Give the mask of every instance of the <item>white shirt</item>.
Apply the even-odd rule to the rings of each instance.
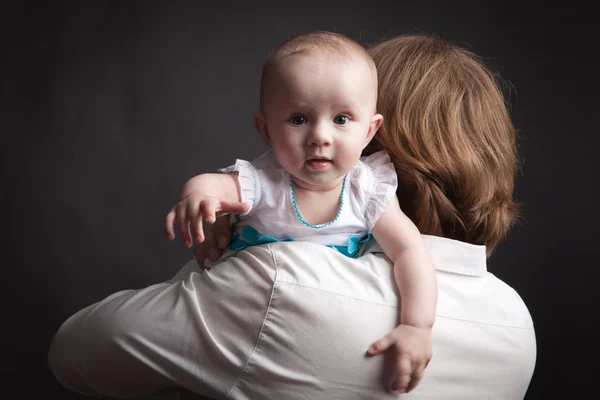
[[[398,301],[391,264],[382,253],[373,252],[354,260],[324,246],[308,242],[279,243],[251,247],[203,274],[194,261],[187,263],[173,280],[140,290],[124,290],[82,310],[66,321],[54,337],[49,354],[49,366],[60,383],[74,391],[93,396],[135,397],[173,386],[183,387],[213,398],[302,400],[309,399],[384,399],[397,398],[383,390],[382,380],[384,356],[365,357],[366,348],[396,326]],[[535,331],[527,307],[513,289],[486,270],[485,247],[425,235],[425,240],[436,267],[439,292],[436,321],[433,330],[433,357],[419,386],[403,399],[523,399],[531,379],[536,361]]]

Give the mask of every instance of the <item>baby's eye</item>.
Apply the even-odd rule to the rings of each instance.
[[[339,115],[334,118],[334,123],[336,124],[343,125],[348,123],[349,121],[349,117],[344,115]]]
[[[288,121],[295,125],[301,125],[306,123],[307,122],[305,117],[297,115],[296,116],[292,116]]]

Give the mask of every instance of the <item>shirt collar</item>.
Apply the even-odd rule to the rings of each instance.
[[[423,235],[427,248],[437,270],[473,276],[484,276],[487,271],[487,264],[486,247],[482,245],[476,245],[456,240],[440,237],[427,235]]]
[[[433,260],[436,270],[471,276],[484,276],[487,272],[487,264],[486,247],[482,245],[476,245],[456,240],[435,236],[427,235],[423,235],[425,243],[430,255]],[[382,252],[381,247],[373,240],[372,240],[364,246],[363,254],[370,253]]]

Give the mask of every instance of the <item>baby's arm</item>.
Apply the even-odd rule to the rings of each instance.
[[[373,235],[387,256],[394,263],[394,273],[401,300],[399,314],[400,325],[389,334],[374,344],[369,350],[369,354],[378,354],[393,346],[396,357],[395,369],[386,383],[393,390],[404,392],[410,391],[418,384],[431,357],[431,330],[434,324],[437,301],[437,281],[433,264],[420,233],[414,224],[400,209],[397,199],[395,195],[388,208],[381,216],[372,230]]]
[[[174,223],[178,223],[185,246],[189,248],[193,242],[188,228],[191,222],[194,237],[199,244],[204,240],[202,225],[202,218],[212,224],[218,216],[229,213],[242,213],[248,210],[248,205],[241,202],[241,194],[236,172],[225,174],[202,174],[194,177],[187,181],[181,190],[180,201],[170,210],[165,219],[165,233],[169,239],[173,240],[175,236],[173,228]]]
[[[373,235],[382,248],[388,258],[393,262],[395,278],[401,298],[400,323],[425,328],[431,329],[434,323],[437,300],[437,282],[433,263],[428,253],[423,239],[419,231],[412,221],[401,211],[396,197],[394,197],[388,208],[381,216],[372,230]]]

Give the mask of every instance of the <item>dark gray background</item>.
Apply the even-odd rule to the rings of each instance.
[[[78,398],[59,386],[46,369],[46,354],[52,335],[70,314],[118,290],[141,287],[170,277],[192,254],[180,244],[167,241],[162,232],[163,217],[176,200],[180,187],[190,176],[230,164],[236,158],[253,158],[265,148],[252,126],[251,114],[257,107],[260,69],[266,53],[292,34],[315,28],[338,31],[367,44],[399,33],[428,32],[465,45],[479,54],[511,84],[512,114],[520,134],[519,149],[524,163],[517,184],[517,198],[524,203],[524,218],[490,261],[489,270],[515,288],[529,306],[538,334],[538,361],[527,399],[544,399],[557,393],[571,399],[581,398],[596,385],[595,368],[581,364],[588,359],[597,363],[591,322],[598,314],[597,299],[596,216],[590,189],[597,183],[597,64],[592,63],[598,48],[588,10],[558,5],[528,9],[525,4],[440,2],[359,1],[355,3],[301,2],[271,6],[222,1],[215,5],[185,2],[93,2],[17,3],[2,10],[2,107],[1,111],[3,206],[6,228],[2,231],[7,289],[2,291],[3,346],[9,353],[1,362],[5,389],[58,395],[62,399]]]

